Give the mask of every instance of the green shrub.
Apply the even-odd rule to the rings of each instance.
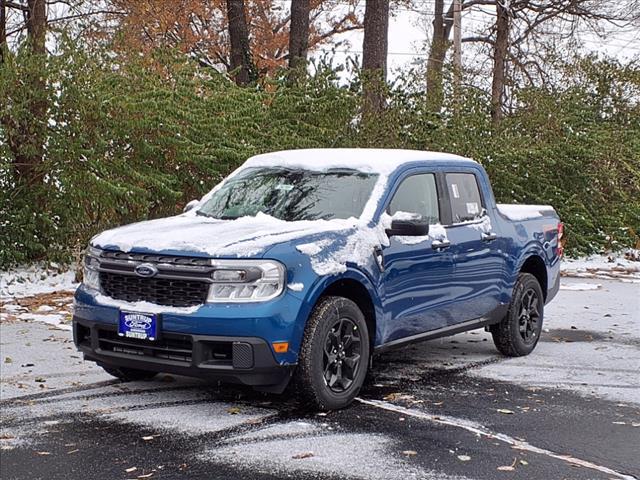
[[[368,125],[360,124],[360,82],[342,86],[331,69],[321,67],[316,75],[291,86],[284,79],[253,88],[240,88],[222,75],[202,69],[179,54],[158,51],[152,59],[137,57],[125,58],[98,51],[86,51],[64,42],[59,54],[42,61],[20,51],[0,67],[0,170],[0,267],[38,260],[64,260],[101,230],[129,222],[177,213],[186,202],[203,194],[252,154],[288,148],[358,146],[441,150],[471,156],[483,164],[491,176],[497,199],[503,202],[550,203],[557,208],[568,227],[570,251],[581,254],[636,244],[640,230],[640,125],[638,69],[587,58],[573,63],[565,72],[570,86],[553,90],[533,89],[517,92],[518,108],[506,117],[500,130],[491,128],[486,94],[476,89],[465,89],[455,105],[448,105],[448,115],[426,112],[421,78],[411,78],[390,91],[388,109]],[[14,174],[15,149],[8,144],[17,135],[13,125],[33,125],[44,138],[44,153],[40,168],[45,180],[35,187],[23,184]],[[40,95],[48,107],[45,119],[34,118],[28,104]],[[26,88],[25,78],[45,78],[43,91]]]

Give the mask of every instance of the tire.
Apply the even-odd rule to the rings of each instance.
[[[492,326],[491,331],[494,343],[497,349],[503,354],[510,357],[516,357],[528,355],[534,350],[539,340],[542,329],[544,310],[544,299],[542,290],[538,281],[532,274],[522,273],[517,278],[508,312],[501,322]]]
[[[298,365],[294,374],[293,385],[303,405],[308,405],[319,410],[332,410],[344,408],[350,404],[359,392],[367,373],[370,351],[369,333],[363,313],[353,301],[342,297],[330,296],[320,299],[311,314],[306,326],[299,356]]]
[[[152,380],[157,374],[157,372],[141,370],[137,369],[122,367],[113,367],[101,365],[102,368],[109,374],[125,382],[130,381],[139,381]]]

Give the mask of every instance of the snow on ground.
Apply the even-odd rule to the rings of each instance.
[[[573,284],[564,284],[560,286],[561,290],[584,291],[593,290],[597,290],[601,288],[601,284],[578,283]]]
[[[623,253],[611,254],[593,255],[574,259],[564,258],[561,267],[561,272],[563,276],[583,278],[612,279],[618,279],[635,283],[640,283],[640,251],[636,250],[629,250]]]
[[[78,285],[75,279],[75,272],[71,269],[65,269],[54,264],[46,266],[38,264],[6,271],[0,271],[0,302],[9,298],[15,298],[28,297],[40,294],[61,291],[71,291],[76,289]]]

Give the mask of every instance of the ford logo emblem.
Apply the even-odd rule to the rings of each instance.
[[[131,329],[144,330],[149,330],[151,327],[151,322],[152,320],[148,317],[143,315],[135,314],[129,314],[124,317],[125,324]]]
[[[137,275],[143,277],[151,277],[155,276],[158,272],[157,266],[147,263],[142,263],[144,264],[137,265],[134,270]]]

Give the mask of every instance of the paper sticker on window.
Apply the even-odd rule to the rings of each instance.
[[[458,199],[460,196],[457,184],[451,184],[451,187],[454,198]]]
[[[475,215],[479,214],[479,207],[477,202],[469,202],[471,203],[466,203],[466,209],[468,214]]]

